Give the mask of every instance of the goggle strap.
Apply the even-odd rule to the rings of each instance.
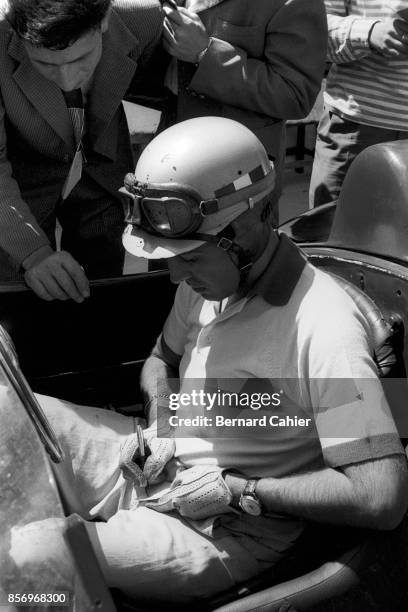
[[[215,244],[218,247],[226,251],[230,250],[238,256],[239,266],[240,273],[246,276],[253,263],[251,260],[251,256],[240,246],[228,237],[221,234],[213,236],[211,235],[197,233],[189,237],[189,239],[198,240]]]
[[[242,201],[248,200],[250,203],[249,207],[251,207],[271,192],[275,185],[275,174],[272,170],[262,179],[253,184],[236,191],[233,193],[223,196],[218,197],[218,210],[222,210],[230,207]]]
[[[220,210],[219,201],[216,199],[212,199],[208,200],[205,200],[200,202],[199,208],[202,215],[204,217],[208,215],[213,214],[219,211]]]
[[[229,238],[225,236],[219,234],[214,236],[206,234],[196,233],[188,237],[188,239],[197,240],[206,242],[214,244],[218,247],[226,251],[233,250],[242,248],[237,245]]]
[[[129,198],[126,204],[125,213],[125,223],[130,224],[134,226],[141,226],[141,215],[140,206],[137,196],[132,200]]]
[[[125,188],[121,188],[124,194],[126,190],[134,195],[138,195],[144,197],[149,197],[159,196],[160,193],[179,195],[185,193],[195,200],[203,217],[212,214],[229,207],[244,200],[251,200],[251,207],[273,189],[275,184],[275,174],[272,169],[263,178],[245,187],[225,195],[220,195],[215,198],[207,200],[202,200],[198,192],[186,185],[177,183],[149,184],[142,184],[137,181],[134,176],[130,172],[125,178]]]

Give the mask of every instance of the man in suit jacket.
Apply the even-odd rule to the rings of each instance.
[[[145,65],[161,36],[162,18],[160,3],[155,0],[117,0],[111,7],[111,0],[82,1],[72,0],[12,0],[1,3],[0,40],[0,244],[3,254],[1,279],[13,278],[13,267],[24,272],[26,282],[40,297],[47,300],[72,298],[79,302],[89,295],[88,277],[121,273],[123,258],[121,236],[123,229],[123,210],[118,194],[124,176],[133,165],[127,122],[121,102],[124,97],[139,86]],[[77,143],[68,101],[70,94],[79,90],[84,99],[81,132]],[[55,236],[56,218],[62,226],[62,251],[56,253]]]
[[[165,19],[164,44],[167,51],[178,60],[178,71],[169,69],[168,86],[177,95],[177,121],[205,115],[217,115],[234,119],[244,124],[256,134],[280,171],[284,153],[283,120],[302,118],[308,114],[319,91],[324,68],[327,40],[327,25],[323,0],[212,0],[177,0],[178,8],[173,0],[164,3]],[[281,177],[278,171],[275,210],[280,193]]]

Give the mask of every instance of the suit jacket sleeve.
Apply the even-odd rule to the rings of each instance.
[[[327,22],[323,2],[319,0],[285,0],[268,22],[265,35],[264,57],[260,59],[249,57],[246,51],[218,38],[214,38],[213,42],[201,61],[190,84],[191,89],[222,102],[281,119],[294,119],[306,116],[310,110],[319,91],[324,68],[327,44]]]
[[[12,167],[7,157],[7,139],[4,121],[5,117],[5,112],[2,100],[0,96],[0,229],[0,247],[20,265],[30,255],[43,246],[50,244],[48,239],[22,198],[20,190],[12,175]]]

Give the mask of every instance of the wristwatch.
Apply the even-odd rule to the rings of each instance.
[[[246,482],[243,492],[240,497],[239,502],[239,506],[245,513],[253,516],[257,516],[261,515],[262,511],[261,503],[256,493],[256,488],[258,481],[257,479],[251,479]]]

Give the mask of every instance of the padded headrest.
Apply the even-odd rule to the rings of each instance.
[[[350,282],[339,276],[332,274],[333,278],[347,293],[351,297],[367,320],[370,326],[372,337],[374,353],[373,356],[380,377],[400,376],[404,369],[403,362],[403,357],[397,353],[395,338],[395,333],[392,327],[384,318],[380,310],[373,300],[362,291]]]

